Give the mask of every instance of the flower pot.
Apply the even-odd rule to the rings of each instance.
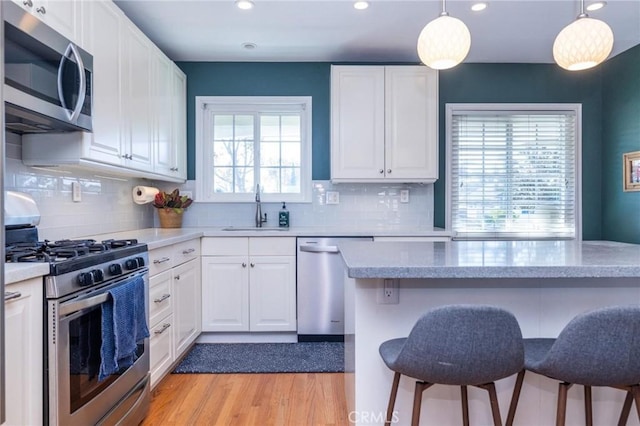
[[[160,223],[160,227],[165,228],[182,228],[182,222],[183,214],[177,212],[173,209],[169,208],[162,208],[158,210],[158,214]]]

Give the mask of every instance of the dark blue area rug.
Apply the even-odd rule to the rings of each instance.
[[[297,373],[344,372],[344,344],[340,342],[301,342],[299,343],[273,343],[195,344],[191,350],[175,369],[172,373]]]

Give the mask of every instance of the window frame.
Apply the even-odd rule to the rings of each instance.
[[[300,193],[265,193],[261,191],[261,202],[311,203],[312,199],[312,96],[196,96],[195,101],[196,115],[195,119],[196,187],[196,195],[193,201],[207,203],[219,202],[236,203],[255,202],[255,192],[245,193],[215,193],[211,184],[213,171],[211,164],[206,165],[204,159],[208,158],[205,140],[209,131],[204,127],[208,122],[207,111],[226,111],[230,114],[240,114],[244,112],[259,113],[267,113],[272,111],[286,112],[281,109],[298,105],[301,109],[300,114],[301,124]],[[208,104],[213,107],[207,109]],[[256,145],[261,142],[256,140]]]
[[[492,112],[507,112],[511,114],[525,114],[531,112],[539,113],[544,112],[555,113],[570,112],[575,114],[575,173],[574,236],[571,240],[582,241],[582,105],[578,103],[543,103],[537,104],[521,103],[446,103],[445,108],[445,138],[446,156],[445,161],[446,167],[445,228],[453,231],[452,184],[453,180],[452,171],[452,134],[453,116],[456,115]],[[525,236],[520,237],[509,234],[503,236],[489,237],[458,235],[454,234],[453,239],[476,240],[529,240],[533,238]],[[550,236],[548,237],[535,237],[532,239],[543,240],[552,240],[569,239]]]

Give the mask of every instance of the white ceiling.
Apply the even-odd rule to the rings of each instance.
[[[232,0],[115,0],[116,4],[174,61],[260,61],[291,62],[295,61],[344,62],[417,62],[416,41],[421,29],[441,12],[441,0],[370,0],[370,7],[362,12],[352,8],[353,0],[254,0],[256,6],[250,10],[239,10]],[[552,45],[557,33],[576,18],[580,9],[580,0],[488,0],[489,7],[483,12],[472,12],[470,0],[449,0],[446,4],[450,15],[463,20],[469,28],[472,36],[471,50],[465,62],[512,63],[552,63]],[[640,43],[640,0],[609,0],[606,7],[588,15],[608,22],[616,37],[611,57]],[[252,50],[243,49],[243,43],[254,43],[258,46]]]

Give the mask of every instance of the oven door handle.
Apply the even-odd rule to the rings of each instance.
[[[104,303],[109,300],[110,294],[107,292],[91,297],[59,306],[59,315],[63,316]]]

